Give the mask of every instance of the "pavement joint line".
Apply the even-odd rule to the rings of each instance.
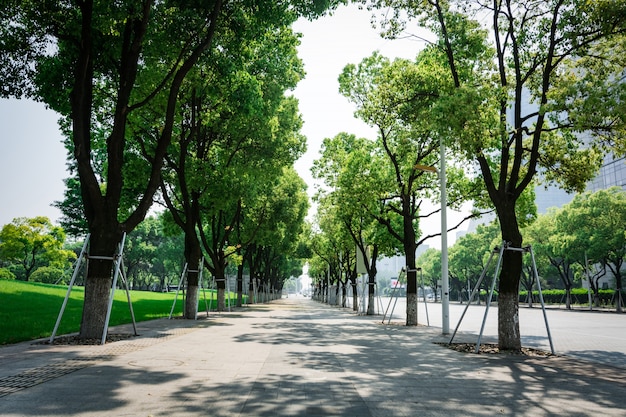
[[[187,334],[199,329],[201,327],[192,327],[172,328],[164,332],[144,337],[140,336],[134,338],[111,343],[109,347],[105,345],[105,352],[86,352],[86,356],[66,359],[41,366],[28,369],[16,374],[0,378],[0,397],[14,393],[91,366],[101,362],[111,360],[118,356],[134,352],[179,336]]]

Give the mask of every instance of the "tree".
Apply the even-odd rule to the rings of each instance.
[[[378,134],[376,150],[380,167],[369,166],[369,170],[377,170],[377,180],[374,186],[379,206],[378,213],[372,213],[378,222],[384,225],[390,235],[401,242],[406,259],[407,275],[407,325],[417,325],[417,285],[415,261],[416,248],[425,240],[434,236],[419,236],[419,220],[433,215],[436,211],[426,212],[421,209],[424,200],[438,197],[437,177],[430,172],[439,160],[440,142],[447,133],[437,123],[432,111],[445,105],[449,101],[448,92],[452,85],[450,77],[440,76],[445,73],[437,61],[433,59],[435,50],[429,47],[419,54],[414,62],[398,59],[392,62],[376,53],[365,59],[358,65],[349,64],[344,69],[339,79],[341,93],[357,106],[356,115],[375,128]],[[451,207],[457,207],[476,192],[465,177],[463,168],[450,164],[447,173],[449,180],[448,191]],[[459,227],[455,225],[450,230]]]
[[[4,279],[5,280],[13,280],[17,277],[8,269],[3,267],[1,268],[0,269],[0,280]]]
[[[89,233],[89,228],[86,220],[84,214],[81,195],[80,182],[79,178],[75,176],[65,179],[64,199],[61,201],[55,201],[52,205],[61,211],[62,214],[59,222],[65,231],[67,235],[77,238],[84,237]],[[71,143],[67,140],[65,144],[69,147],[68,151],[71,151]]]
[[[147,217],[127,238],[124,250],[124,264],[131,288],[143,290],[162,290],[167,284],[167,276],[172,281],[179,278],[182,260],[181,250],[182,244],[179,231],[171,235],[167,233],[164,221],[165,215],[161,213],[158,217],[152,216]]]
[[[331,207],[332,206],[323,204],[317,211],[316,216],[316,228],[311,231],[310,241],[311,249],[314,254],[311,264],[310,273],[317,285],[317,291],[319,300],[327,303],[331,303],[331,296],[330,292],[332,284],[339,284],[341,272],[340,257],[343,250],[349,250],[350,240],[344,230],[337,227],[337,222]]]
[[[486,271],[488,259],[494,251],[495,247],[501,244],[497,236],[498,228],[497,222],[493,222],[486,225],[479,225],[474,233],[468,233],[459,238],[449,252],[449,272],[451,276],[457,276],[460,283],[466,284],[468,298],[484,270],[486,273],[482,283],[482,288],[489,289],[489,283],[488,274],[494,270],[496,262],[492,262],[490,270]]]
[[[323,189],[318,192],[318,199],[324,198],[327,203],[332,205],[336,214],[349,234],[360,255],[356,258],[361,258],[368,276],[368,294],[367,315],[375,314],[375,289],[378,257],[382,255],[396,255],[399,251],[400,243],[389,235],[385,226],[376,220],[375,214],[379,214],[380,206],[376,174],[378,160],[373,154],[374,142],[341,132],[333,138],[328,138],[323,141],[321,157],[314,162],[313,173],[315,177],[323,179],[329,191]],[[354,305],[356,310],[356,288],[353,292],[355,299]]]
[[[180,88],[191,69],[211,47],[216,33],[244,31],[248,28],[279,22],[292,22],[300,15],[311,17],[328,8],[330,2],[271,1],[257,0],[191,2],[179,1],[127,0],[116,2],[87,0],[79,2],[29,1],[8,3],[0,15],[2,47],[0,58],[0,76],[3,81],[2,97],[29,96],[44,102],[64,117],[63,125],[72,142],[73,154],[72,165],[80,179],[82,203],[90,234],[90,255],[112,258],[123,234],[132,231],[145,217],[159,184],[163,159],[171,140]],[[99,337],[104,329],[113,260],[95,259],[90,263],[85,290],[85,299],[80,334],[81,338]],[[136,151],[141,146],[128,125],[131,119],[152,120],[157,139],[144,146],[150,157],[147,166]],[[157,117],[152,110],[161,107]]]
[[[567,309],[571,309],[571,304],[572,300],[571,293],[574,284],[575,276],[573,267],[578,261],[575,254],[572,251],[566,250],[564,245],[567,239],[567,232],[557,225],[557,219],[561,210],[553,210],[544,215],[540,215],[535,222],[525,228],[524,233],[527,238],[528,243],[532,244],[535,255],[537,260],[547,259],[552,268],[556,271],[565,289],[565,304]]]
[[[608,268],[615,278],[615,299],[617,312],[622,312],[623,297],[622,278],[622,269],[626,256],[626,235],[623,228],[626,223],[626,193],[618,187],[591,193],[587,192],[576,196],[572,202],[565,206],[557,216],[556,220],[558,229],[563,231],[562,236],[564,237],[561,248],[563,252],[575,257],[584,267],[586,257],[602,264]]]
[[[13,7],[13,25],[3,21],[3,26],[15,28],[7,35],[16,37],[25,45],[12,51],[33,59],[23,63],[21,85],[28,90],[21,92],[43,101],[66,117],[67,134],[71,136],[74,153],[73,165],[80,179],[82,203],[90,234],[90,255],[112,258],[124,232],[131,232],[146,215],[157,187],[163,158],[171,137],[174,110],[180,85],[191,68],[210,45],[217,26],[222,4],[219,0],[203,7],[174,6],[175,13],[166,12],[167,4],[148,1],[129,1],[116,3],[91,1],[77,3],[37,2],[20,2]],[[149,176],[142,178],[141,192],[134,196],[133,207],[126,212],[121,210],[125,184],[123,173],[127,149],[129,117],[141,111],[146,104],[165,94],[167,120],[155,145]],[[85,289],[85,299],[80,334],[82,338],[99,337],[103,331],[111,279],[112,260],[94,260],[90,264]],[[100,154],[106,165],[103,172],[98,172],[93,155],[98,146],[104,146]],[[57,48],[49,48],[51,38]],[[29,33],[30,38],[24,38],[22,31]],[[36,68],[35,74],[27,71],[32,67]],[[138,85],[145,87],[139,92]]]
[[[45,267],[53,268],[60,275],[55,278],[60,279],[64,269],[69,268],[75,255],[72,251],[64,250],[65,233],[61,227],[53,225],[47,217],[37,217],[33,218],[16,218],[11,223],[4,226],[0,232],[0,262],[7,264],[20,280],[29,281],[30,277],[38,268]],[[56,282],[56,279],[51,282]]]
[[[438,283],[441,278],[441,251],[434,248],[429,248],[422,253],[416,261],[416,266],[421,269],[422,277],[424,281],[423,284],[427,285],[434,289],[434,300],[437,301],[438,297]]]
[[[188,265],[188,292],[186,317],[195,318],[198,266],[204,253],[207,267],[217,280],[218,309],[224,309],[225,271],[229,257],[234,256],[254,237],[254,230],[267,220],[264,196],[269,195],[284,174],[283,167],[292,165],[305,149],[305,140],[299,132],[302,123],[295,98],[286,96],[286,91],[294,87],[303,76],[302,64],[297,55],[297,37],[288,26],[289,20],[248,27],[243,38],[232,34],[218,38],[222,54],[212,55],[201,61],[184,87],[174,141],[167,156],[161,186],[163,199],[174,220],[185,233],[185,258]],[[241,225],[247,226],[244,234],[240,229]],[[148,135],[152,126],[146,126]]]
[[[356,248],[352,238],[342,219],[339,207],[333,203],[331,196],[318,198],[318,209],[316,219],[323,236],[315,241],[313,247],[314,252],[325,260],[328,270],[327,280],[330,290],[330,284],[335,283],[336,287],[335,301],[337,305],[345,306],[347,292],[346,283],[351,280],[356,290]],[[338,298],[342,290],[342,299]],[[327,302],[331,302],[330,298]]]
[[[293,276],[301,276],[303,263],[297,252],[304,229],[304,221],[309,205],[305,182],[297,174],[293,168],[284,168],[283,173],[276,181],[268,191],[259,193],[257,199],[251,201],[244,211],[241,221],[236,226],[236,234],[242,243],[242,251],[249,267],[250,277],[263,287],[269,288],[273,293],[277,293],[282,288],[283,282]]]
[[[447,69],[458,93],[457,100],[451,103],[449,125],[457,139],[447,146],[456,146],[468,159],[476,162],[499,221],[503,241],[515,248],[522,247],[521,227],[526,220],[515,214],[519,198],[538,176],[563,185],[567,190],[581,190],[600,165],[602,140],[592,140],[611,132],[623,131],[623,117],[619,114],[622,92],[626,86],[620,82],[623,66],[608,47],[624,29],[626,3],[609,1],[581,2],[573,0],[468,2],[464,1],[430,0],[426,2],[409,2],[402,0],[379,0],[370,2],[377,6],[392,7],[394,11],[388,26],[390,36],[398,35],[406,23],[403,17],[417,18],[437,36],[435,45],[447,62]],[[522,253],[517,251],[505,251],[499,283],[499,349],[506,350],[521,350],[518,316],[518,290],[522,267]],[[478,19],[492,30],[489,38]],[[599,100],[607,105],[598,106]]]

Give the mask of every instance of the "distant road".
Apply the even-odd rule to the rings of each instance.
[[[570,311],[548,306],[546,313],[554,347],[556,353],[592,361],[626,368],[626,314],[619,314],[612,312],[581,310]],[[550,350],[544,318],[540,304],[536,303],[532,309],[520,304],[520,330],[523,346]],[[468,309],[453,342],[477,342],[485,310],[485,305],[472,305]],[[497,343],[497,307],[492,305],[489,310],[482,339],[483,343]],[[442,328],[441,311],[441,304],[429,302],[427,306],[430,326]],[[450,302],[450,333],[454,332],[466,305]],[[391,321],[404,321],[406,317],[406,299],[399,297]],[[427,325],[426,307],[421,301],[418,306],[418,324]],[[389,304],[389,298],[381,297],[379,307],[381,318]]]

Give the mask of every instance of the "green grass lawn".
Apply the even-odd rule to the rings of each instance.
[[[51,335],[67,291],[66,286],[7,280],[0,280],[0,345],[47,337]],[[162,293],[143,291],[130,291],[135,318],[137,322],[169,316],[176,292]],[[79,332],[85,288],[74,286],[58,330],[57,335]],[[109,326],[132,322],[125,291],[116,289]],[[206,297],[210,309],[215,310],[215,292],[207,290]],[[177,304],[174,310],[174,316],[180,316],[182,312],[182,294],[179,293]],[[203,291],[199,295],[199,312],[206,311]],[[232,304],[237,295],[231,293]]]

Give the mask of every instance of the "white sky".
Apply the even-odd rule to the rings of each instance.
[[[299,54],[304,62],[307,75],[294,92],[300,103],[300,110],[305,122],[302,133],[308,138],[308,151],[296,164],[296,169],[309,186],[309,194],[315,190],[310,172],[313,160],[317,158],[322,140],[343,131],[366,137],[374,138],[375,133],[362,122],[353,117],[354,107],[338,93],[338,76],[347,63],[357,63],[377,50],[389,58],[399,57],[414,58],[423,44],[410,39],[389,41],[382,39],[370,23],[371,13],[350,5],[342,7],[332,15],[310,22],[302,19],[294,25],[294,31],[303,33]],[[51,206],[53,201],[63,199],[66,155],[56,121],[56,114],[40,104],[22,100],[0,100],[0,226],[9,223],[16,217],[48,216],[54,222],[60,217],[59,211]],[[432,219],[432,226],[425,229],[438,230],[440,220]]]
[[[15,217],[26,217],[45,216],[54,221],[61,215],[58,210],[50,206],[53,202],[63,198],[64,184],[62,180],[68,176],[66,169],[66,153],[57,124],[57,114],[45,108],[42,104],[24,100],[0,100],[0,226],[10,223]]]

